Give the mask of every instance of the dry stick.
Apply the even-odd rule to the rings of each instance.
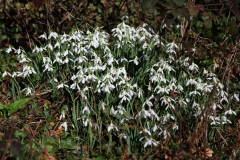
[[[30,37],[28,31],[26,27],[26,25],[25,21],[24,21],[22,16],[20,12],[19,13],[19,9],[17,10],[18,14],[22,17],[21,18],[24,25],[24,27],[26,31],[29,43],[31,50],[32,48]]]
[[[139,10],[137,6],[137,4],[135,0],[132,0],[134,5],[134,7],[136,11],[140,25],[142,23],[141,16]]]
[[[146,159],[146,157],[152,154],[154,150],[155,151],[158,147],[160,145],[158,145],[156,146],[143,156],[141,159],[142,160]]]
[[[14,129],[14,127],[12,127],[7,141],[6,144],[6,146],[3,153],[2,154],[1,160],[5,160],[5,156],[7,151],[11,146],[12,142],[12,137]]]
[[[209,114],[209,109],[211,105],[212,107],[213,103],[212,101],[211,101],[217,90],[218,82],[213,88],[209,96],[205,106],[201,113],[200,117],[204,116],[205,128],[204,141],[204,159],[206,159],[206,150],[208,143],[208,123],[207,118]],[[204,115],[205,111],[207,113]]]
[[[81,4],[84,2],[80,1],[76,6],[76,7],[73,6],[74,9],[70,12],[69,13],[67,9],[60,1],[59,5],[62,9],[68,13],[69,14],[67,14],[63,17],[61,22],[59,22],[59,25],[67,19],[68,19],[69,16],[73,18],[73,19],[77,17],[75,17],[76,13],[80,10]]]

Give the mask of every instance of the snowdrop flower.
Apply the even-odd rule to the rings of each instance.
[[[57,87],[57,89],[64,88],[65,87],[69,88],[69,86],[63,83],[60,83]]]
[[[209,85],[206,83],[200,83],[197,85],[197,89],[198,89],[206,93],[210,93],[212,90],[214,85]]]
[[[188,102],[187,99],[181,98],[179,98],[178,101],[181,106],[187,105]]]
[[[58,33],[54,32],[50,32],[49,37],[48,35],[48,39],[51,39],[52,36],[55,40],[58,36]]]
[[[54,46],[54,48],[58,48],[56,47],[60,48],[60,44],[61,43],[57,42],[56,43]]]
[[[128,62],[134,62],[135,65],[138,65],[139,63],[139,59],[136,55],[134,59],[135,60],[131,60]]]
[[[49,71],[53,71],[52,60],[48,57],[43,57],[43,61],[44,65],[42,65],[46,68],[42,71],[45,72],[46,70]]]
[[[103,102],[101,102],[100,105],[103,111],[106,109],[106,104]]]
[[[161,132],[163,130],[158,126],[155,124],[154,125],[152,129],[153,132],[156,132],[158,128]]]
[[[65,111],[63,109],[59,118],[59,120],[65,119]]]
[[[54,59],[53,63],[57,62],[63,64],[62,57],[60,52],[57,52],[55,55],[55,61]]]
[[[189,70],[193,71],[195,71],[193,70],[198,71],[198,67],[199,68],[193,61],[192,64],[189,66]]]
[[[53,66],[52,65],[48,63],[49,64],[45,64],[45,69],[42,71],[45,72],[46,70],[50,72],[53,71]]]
[[[228,103],[228,100],[226,96],[225,95],[222,99],[221,97],[220,103],[223,103],[224,101]]]
[[[7,53],[10,53],[13,49],[10,45],[6,50]]]
[[[232,114],[236,115],[236,112],[231,109],[228,110],[223,114],[228,115],[232,115]]]
[[[151,97],[150,97],[143,103],[143,107],[146,105],[150,107],[154,105],[153,104],[150,100],[152,100],[154,97],[152,94]]]
[[[78,81],[74,81],[73,85],[72,83],[70,87],[72,89],[76,89],[77,87],[77,90],[80,90],[80,88],[77,82]]]
[[[167,71],[167,73],[171,73],[169,72],[173,71],[175,72],[175,70],[167,63],[163,61],[160,62],[163,63],[162,66],[165,71]]]
[[[129,62],[128,59],[124,58],[126,57],[122,57],[118,59],[117,62],[121,62],[121,63],[125,62]]]
[[[121,133],[121,135],[120,133],[118,137],[122,138],[127,139],[127,135],[123,133]]]
[[[151,114],[146,110],[145,110],[144,106],[141,111],[135,116],[135,119],[139,118],[138,117],[142,118],[146,118],[151,116]]]
[[[178,84],[177,87],[177,89],[181,91],[182,93],[184,90],[182,86]]]
[[[108,131],[109,133],[112,129],[116,129],[114,130],[118,131],[117,125],[116,127],[111,121],[111,123],[108,127]]]
[[[174,129],[178,130],[178,125],[176,124],[174,124],[172,129]]]
[[[148,45],[149,46],[147,42],[145,41],[143,45],[142,46],[142,47],[144,51],[147,47],[148,49]]]
[[[46,40],[47,40],[47,38],[46,33],[45,33],[41,35],[37,38],[42,38]]]
[[[14,53],[17,53],[19,55],[23,50],[22,51],[19,47],[19,49],[16,49]]]
[[[76,61],[80,64],[83,62],[87,62],[88,60],[89,59],[85,56],[80,56],[73,61],[76,62]]]
[[[150,115],[150,117],[152,120],[154,116],[157,120],[158,121],[161,119],[159,117],[154,110],[150,108],[148,111]]]
[[[199,104],[194,101],[194,104],[193,102],[192,108],[199,107]]]
[[[171,105],[171,102],[175,103],[175,100],[173,98],[166,96],[164,96],[160,98],[162,106],[163,104],[168,106],[168,108],[170,104]],[[172,106],[170,106],[170,107],[171,107]]]
[[[83,114],[87,113],[85,114],[90,114],[90,110],[88,106],[85,106],[83,110],[82,111]]]
[[[5,71],[4,72],[2,75],[2,77],[4,77],[8,75],[8,76],[12,76],[11,75],[9,72]]]
[[[69,54],[73,55],[71,51],[66,50],[66,51],[63,52],[62,55],[63,56],[65,57],[69,55]]]
[[[151,133],[148,129],[144,128],[143,130],[139,132],[139,134],[143,133],[147,133],[150,137],[151,135]]]
[[[124,91],[120,93],[119,98],[121,98],[120,104],[121,103],[123,103],[123,101],[127,101],[130,102],[131,96],[130,94],[129,96],[129,93],[125,91]]]
[[[174,43],[176,42],[171,42],[173,43],[169,43],[167,44],[167,48],[166,52],[169,53],[176,53],[176,49],[179,47]]]
[[[66,132],[68,127],[67,122],[63,122],[60,126],[60,127],[64,128],[65,132]]]
[[[170,90],[170,88],[166,87],[162,87],[159,85],[157,85],[154,90],[154,92],[158,93],[156,94],[164,93],[169,94]],[[158,91],[157,92],[157,90],[158,90]]]
[[[210,125],[215,125],[220,124],[220,121],[219,123],[220,119],[221,118],[213,116],[209,116],[209,117],[212,121]]]
[[[162,29],[167,27],[166,23],[165,22],[162,26]]]
[[[40,48],[37,46],[35,46],[33,50],[33,53],[37,53],[42,52],[46,49],[41,47]]]
[[[149,83],[148,86],[148,90],[151,91],[152,89],[151,83]]]
[[[219,94],[223,99],[223,97],[227,97],[228,96],[227,92],[223,91],[225,90],[221,90],[218,92],[218,96]]]
[[[57,83],[58,83],[58,82],[57,78],[54,78],[50,80],[50,82],[54,82],[53,81]]]
[[[115,111],[113,107],[111,107],[110,114],[111,115],[115,116],[117,112]]]
[[[218,86],[221,90],[222,88],[223,90],[224,86],[222,83],[218,82]]]
[[[203,74],[206,75],[208,74],[208,71],[204,68]]]
[[[144,149],[145,148],[148,146],[153,146],[151,145],[157,146],[158,144],[158,142],[154,139],[151,137],[150,138],[146,137],[143,137],[139,140],[141,141],[143,139],[147,140],[146,141],[144,145]]]
[[[33,74],[37,74],[35,70],[33,70],[35,69],[30,66],[25,65],[23,68],[23,72],[19,73],[18,76],[22,77],[22,75],[25,79],[25,77],[30,75]]]
[[[181,66],[188,67],[189,67],[189,57],[186,57],[183,61],[182,59],[178,60]]]
[[[22,76],[24,74],[21,72],[13,72],[11,76],[13,78],[18,76]]]
[[[186,86],[190,85],[194,84],[192,85],[197,85],[199,83],[194,79],[189,79],[186,84]]]
[[[68,64],[70,59],[67,57],[63,60],[63,64]]]
[[[110,91],[114,89],[116,87],[114,85],[109,82],[107,84],[103,84],[101,85],[102,87],[102,91],[106,92],[107,93],[112,93]]]
[[[235,94],[232,96],[236,99],[235,100],[239,102],[239,94]]]
[[[200,95],[198,96],[202,95],[197,91],[196,90],[194,91],[189,92],[189,95],[191,96],[194,95],[192,96]]]
[[[21,55],[18,55],[19,60],[20,58],[19,62],[21,63],[28,62],[32,61],[28,58],[27,57],[27,56],[23,54],[19,54]]]
[[[33,89],[29,87],[26,88],[21,91],[26,91],[26,96],[31,95],[33,95]]]
[[[231,121],[224,116],[221,116],[222,124],[229,123],[231,124]]]
[[[219,68],[220,65],[218,63],[214,63],[214,68],[213,66],[214,70],[218,68]]]
[[[83,124],[86,128],[88,125],[92,126],[92,123],[90,119],[88,118],[83,118]]]
[[[161,131],[158,135],[164,134],[163,135],[165,140],[167,137],[170,137],[170,133],[166,130]]]
[[[143,92],[142,88],[138,88],[138,98],[141,98],[143,94]]]
[[[167,113],[168,114],[164,116],[162,122],[164,124],[171,119],[174,120],[175,119],[171,114]]]
[[[118,112],[121,116],[122,115],[126,112],[125,108],[124,108],[120,105],[116,107],[119,109],[117,110],[116,111],[116,115]]]

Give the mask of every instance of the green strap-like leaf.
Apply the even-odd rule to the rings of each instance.
[[[9,116],[14,113],[18,111],[20,109],[24,108],[26,103],[31,99],[29,98],[24,98],[26,99],[22,99],[18,100],[7,106],[8,112],[8,116]]]

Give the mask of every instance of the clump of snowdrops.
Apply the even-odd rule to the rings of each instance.
[[[18,90],[28,96],[47,94],[50,101],[60,102],[66,95],[69,99],[61,103],[60,119],[64,119],[62,125],[66,132],[78,132],[77,137],[82,138],[82,144],[87,144],[93,149],[110,153],[120,147],[120,155],[125,151],[141,156],[153,148],[171,144],[177,145],[186,140],[185,134],[191,134],[194,141],[194,133],[199,132],[201,124],[208,125],[204,131],[211,132],[213,127],[221,127],[232,122],[228,118],[237,114],[229,107],[232,100],[239,100],[238,95],[228,95],[224,86],[213,72],[213,65],[206,69],[202,69],[188,57],[180,56],[178,46],[175,42],[169,42],[157,35],[144,24],[142,27],[134,28],[122,22],[110,34],[97,27],[93,32],[87,31],[75,30],[68,34],[59,35],[55,32],[44,34],[39,37],[45,39],[47,43],[41,46],[35,46],[31,53],[26,53],[22,48],[16,49],[10,46],[5,52],[17,54],[21,69],[9,72],[4,72],[2,76],[10,77],[19,85],[16,85]],[[36,93],[35,89],[42,84],[41,93]]]

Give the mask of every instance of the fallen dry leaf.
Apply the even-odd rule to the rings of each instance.
[[[52,127],[56,124],[54,122],[51,122],[49,123]]]
[[[59,126],[58,129],[59,130],[53,131],[54,135],[57,135],[62,134],[63,130],[63,128]]]
[[[42,152],[40,156],[39,155],[39,159],[48,160],[57,160],[55,157],[50,155],[47,150],[46,147],[45,147]]]
[[[213,152],[214,153],[211,149],[207,148],[206,150],[206,154],[207,158],[212,157]]]
[[[129,155],[127,150],[125,148],[124,153],[122,156],[123,159],[126,160],[124,159],[129,159]]]

